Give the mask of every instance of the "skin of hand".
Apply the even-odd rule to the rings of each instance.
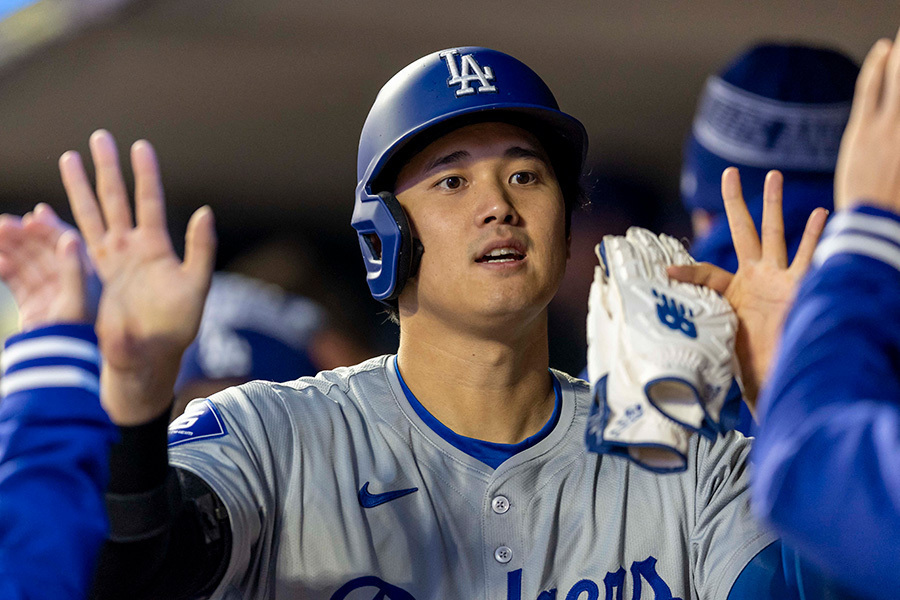
[[[120,425],[136,425],[150,421],[169,408],[173,395],[173,387],[183,353],[197,332],[215,261],[216,238],[211,208],[204,206],[193,214],[187,226],[184,262],[175,253],[167,230],[164,198],[155,151],[146,140],[136,141],[131,149],[131,161],[135,178],[135,199],[134,220],[118,159],[115,141],[109,132],[100,129],[91,136],[90,149],[96,172],[96,195],[87,177],[79,153],[70,151],[60,156],[59,167],[68,199],[91,260],[103,285],[95,327],[104,361],[101,379],[101,399],[112,420]]]
[[[793,262],[788,265],[782,213],[782,197],[783,177],[779,171],[770,171],[765,180],[761,238],[757,231],[743,198],[738,169],[731,167],[723,171],[722,188],[725,209],[739,265],[735,275],[709,263],[669,267],[668,274],[674,279],[706,286],[722,294],[735,310],[739,323],[735,348],[740,365],[745,399],[753,413],[760,385],[765,381],[781,331],[783,321],[792,301],[799,281],[809,268],[815,247],[824,227],[829,211],[819,207],[810,215]]]
[[[10,289],[17,305],[21,330],[25,331],[48,324],[63,322],[92,322],[96,313],[96,297],[99,292],[98,283],[94,277],[80,237],[75,230],[60,220],[50,206],[42,203],[21,218],[6,214],[0,216],[0,276]]]
[[[900,32],[893,43],[885,38],[876,42],[866,57],[857,80],[850,118],[841,143],[835,177],[835,207],[839,210],[863,203],[900,213]]]

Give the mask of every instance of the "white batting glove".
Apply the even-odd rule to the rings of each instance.
[[[588,350],[588,373],[594,400],[588,420],[586,435],[586,443],[589,450],[597,453],[618,455],[633,461],[644,468],[658,472],[680,471],[686,469],[689,438],[687,430],[666,417],[651,405],[643,392],[642,386],[635,383],[621,354],[622,350],[617,329],[621,320],[621,303],[611,302],[610,283],[602,267],[597,266],[590,292],[587,326]]]
[[[734,377],[736,366],[733,349],[737,322],[732,309],[717,293],[699,286],[670,281],[665,270],[668,265],[694,262],[679,241],[667,235],[657,236],[643,229],[631,227],[625,236],[606,236],[596,250],[602,266],[596,269],[589,305],[588,330],[588,369],[600,417],[592,424],[606,442],[651,447],[654,442],[670,447],[673,454],[687,450],[671,426],[679,425],[711,438],[734,427],[740,402],[740,389]],[[629,414],[634,415],[640,403],[642,415],[664,415],[672,421],[670,425],[648,416],[623,428]],[[599,389],[598,383],[605,377],[605,390]]]

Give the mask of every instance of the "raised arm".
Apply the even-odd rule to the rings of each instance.
[[[878,41],[867,56],[858,80],[850,121],[843,137],[836,175],[835,200],[837,211],[815,255],[813,268],[802,284],[786,322],[782,344],[769,385],[760,400],[760,433],[754,450],[757,466],[751,483],[755,511],[775,527],[789,544],[867,598],[894,598],[900,585],[900,482],[896,475],[900,466],[900,364],[900,146],[900,37],[893,44],[887,40]]]
[[[75,152],[66,152],[60,159],[60,171],[72,210],[104,289],[100,301],[96,327],[104,363],[102,379],[103,401],[114,422],[121,425],[135,425],[149,421],[168,409],[182,353],[196,335],[215,260],[215,236],[211,209],[199,208],[188,222],[184,262],[174,252],[166,225],[165,207],[157,160],[152,145],[142,140],[132,145],[131,156],[135,179],[135,202],[134,219],[119,165],[115,142],[108,132],[101,130],[91,135],[90,146],[96,170],[96,195],[88,180],[80,156]]]
[[[155,152],[146,140],[132,146],[131,160],[135,176],[135,208],[132,214],[112,135],[102,130],[91,135],[90,146],[97,176],[95,194],[77,152],[67,152],[60,158],[60,169],[67,195],[90,258],[103,285],[95,326],[104,363],[100,383],[102,403],[119,427],[121,442],[113,447],[110,458],[110,481],[105,502],[110,516],[110,539],[102,550],[92,592],[93,598],[192,597],[215,584],[227,562],[230,548],[230,530],[219,500],[200,478],[168,467],[166,431],[174,384],[182,354],[197,332],[214,262],[215,238],[211,212],[207,206],[198,210],[189,221],[184,262],[175,255],[166,226],[163,194]]]
[[[10,288],[18,304],[22,332],[6,340],[0,394],[0,549],[0,594],[1,598],[30,600],[85,597],[101,545],[109,529],[103,497],[107,485],[109,452],[117,431],[99,404],[99,356],[85,292],[86,263],[77,234],[62,224],[48,206],[40,205],[22,218],[9,215],[0,216],[0,276]],[[55,576],[45,577],[50,564]]]

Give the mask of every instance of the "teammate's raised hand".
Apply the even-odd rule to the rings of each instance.
[[[842,139],[835,176],[835,209],[847,208],[860,203],[874,205],[900,213],[900,32],[897,38],[894,42],[884,39],[877,41],[866,57],[857,80],[850,118]]]
[[[21,329],[26,330],[57,322],[91,321],[95,317],[98,286],[94,278],[80,237],[74,229],[60,220],[50,206],[42,203],[22,217],[5,214],[0,216],[0,276],[10,289],[17,304]]]
[[[96,196],[77,152],[65,152],[59,162],[62,178],[76,222],[84,238],[89,255],[103,284],[96,327],[104,363],[102,378],[102,400],[113,421],[125,425],[146,422],[162,413],[171,402],[173,386],[183,352],[196,335],[214,264],[216,240],[210,207],[202,207],[193,214],[187,227],[184,262],[174,253],[166,225],[165,207],[157,160],[151,144],[141,139],[131,147],[131,160],[135,178],[135,221],[119,164],[115,141],[107,131],[99,130],[90,137],[90,148],[96,171]]]
[[[736,341],[736,350],[741,367],[745,398],[753,410],[758,391],[768,372],[780,334],[782,323],[792,300],[798,283],[809,267],[815,247],[824,227],[828,212],[822,208],[816,209],[810,216],[793,262],[788,264],[782,213],[782,197],[783,177],[779,171],[770,171],[765,179],[762,227],[762,236],[758,234],[743,197],[738,169],[731,167],[724,171],[722,179],[722,194],[739,266],[734,275],[710,263],[668,267],[669,275],[675,279],[707,286],[722,294],[730,303],[738,316],[739,326]]]

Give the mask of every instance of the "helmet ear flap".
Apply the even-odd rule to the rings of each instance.
[[[394,303],[402,291],[409,278],[414,277],[417,273],[424,249],[420,241],[412,235],[412,229],[408,217],[397,199],[390,191],[379,192],[378,196],[389,211],[396,224],[399,231],[400,241],[397,263],[396,278],[393,290],[389,295],[380,301],[387,303]]]

